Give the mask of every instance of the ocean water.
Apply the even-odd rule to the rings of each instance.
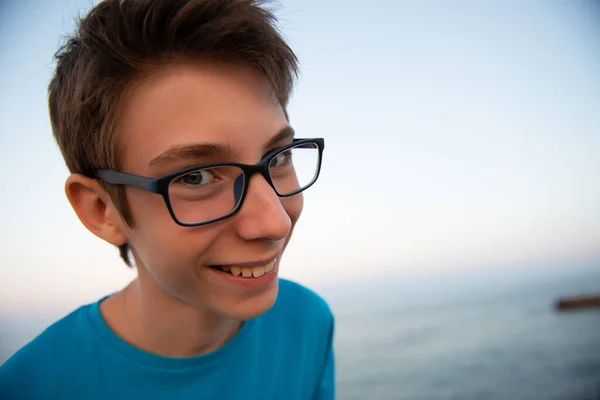
[[[379,284],[367,283],[347,288],[343,291],[324,291],[336,315],[337,398],[343,400],[452,400],[457,399],[517,400],[524,399],[549,400],[600,400],[600,309],[560,312],[553,310],[554,301],[561,296],[600,292],[600,265],[584,270],[539,270],[533,273],[461,275],[432,279],[402,280]],[[49,319],[0,319],[0,365],[14,351],[50,323]]]
[[[373,290],[356,293],[333,303],[337,316],[336,342],[338,386],[338,399],[450,400],[455,399],[515,400],[520,399],[553,400],[600,400],[600,309],[558,312],[553,308],[554,302],[560,296],[600,292],[600,267],[585,272],[537,273],[526,276],[516,274],[509,278],[479,276],[466,283],[459,277],[434,283],[425,291],[426,281],[403,285],[386,285],[378,292]]]

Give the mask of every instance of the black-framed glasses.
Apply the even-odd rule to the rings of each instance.
[[[161,177],[153,178],[108,170],[97,171],[94,176],[110,184],[127,185],[162,195],[169,212],[176,223],[183,226],[198,226],[220,221],[236,213],[241,207],[246,196],[250,178],[256,173],[260,173],[273,189],[279,197],[290,197],[302,192],[314,184],[319,176],[324,145],[324,138],[294,139],[292,143],[274,150],[265,155],[259,163],[253,165],[229,162],[205,164],[187,168]]]

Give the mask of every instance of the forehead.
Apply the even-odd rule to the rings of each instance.
[[[248,68],[235,65],[204,62],[182,62],[156,68],[145,75],[143,79],[132,87],[125,97],[123,110],[120,117],[120,158],[122,169],[136,173],[147,173],[149,169],[148,163],[169,148],[194,144],[225,144],[235,149],[238,153],[251,156],[262,150],[262,146],[288,124],[282,108],[275,100],[267,80]]]

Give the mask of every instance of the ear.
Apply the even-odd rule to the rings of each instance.
[[[68,178],[65,184],[65,189],[66,195],[71,205],[79,219],[88,230],[97,236],[114,245],[117,246],[127,243],[127,239],[122,229],[123,225],[119,214],[112,202],[108,194],[97,181],[79,174],[72,174]]]

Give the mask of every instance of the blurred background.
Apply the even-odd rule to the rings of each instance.
[[[337,316],[336,337],[338,399],[600,399],[600,309],[558,313],[553,306],[558,297],[600,293],[600,3],[596,1],[345,1],[281,0],[277,8],[281,29],[301,60],[301,76],[288,111],[299,137],[325,137],[326,147],[321,178],[305,195],[307,205],[282,263],[282,275],[312,287],[328,300]],[[73,20],[96,2],[88,0],[0,0],[0,175],[1,189],[0,316],[0,363],[54,321],[75,308],[121,288],[135,276],[120,260],[116,251],[84,229],[69,206],[62,188],[68,172],[52,137],[47,110],[46,90],[53,67],[53,54],[73,27]]]

